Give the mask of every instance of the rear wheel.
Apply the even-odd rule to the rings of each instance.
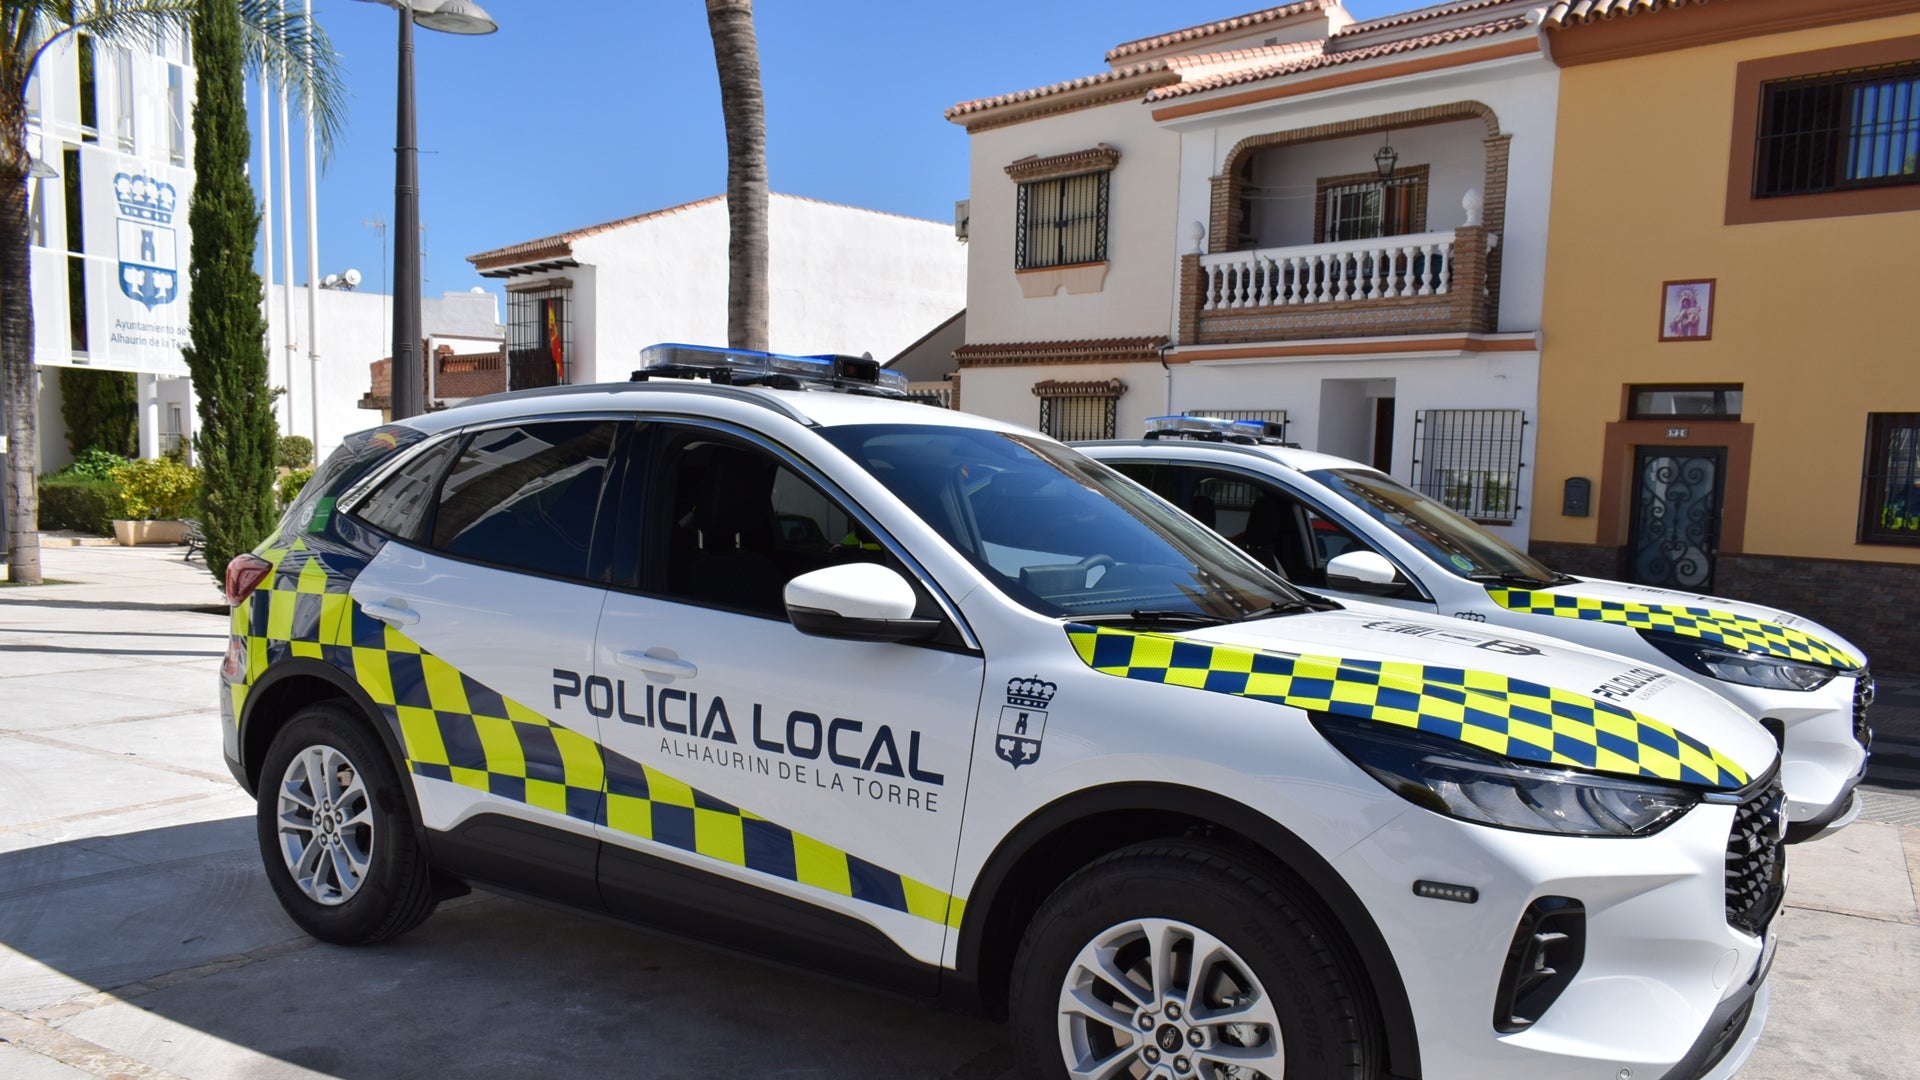
[[[1150,844],[1123,849],[1082,869],[1048,898],[1029,926],[1017,958],[1010,1007],[1014,1044],[1026,1076],[1034,1080],[1134,1078],[1138,1080],[1280,1080],[1372,1077],[1382,1060],[1362,973],[1281,877],[1223,847]]]
[[[319,704],[302,709],[274,739],[263,764],[257,804],[257,835],[269,879],[283,908],[309,935],[338,944],[363,944],[392,938],[415,927],[432,912],[435,902],[424,854],[420,850],[399,778],[384,747],[356,714],[336,704]]]

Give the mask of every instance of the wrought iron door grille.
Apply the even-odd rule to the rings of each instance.
[[[1861,499],[1858,537],[1861,542],[1905,544],[1920,544],[1920,413],[1881,413],[1869,415],[1868,438]]]
[[[1106,249],[1110,170],[1032,181],[1019,184],[1017,195],[1016,270],[1105,261]]]
[[[1817,193],[1853,188],[1920,183],[1920,61],[1768,82],[1763,85],[1753,190],[1754,198]]]
[[[1424,410],[1415,414],[1414,487],[1475,521],[1512,522],[1520,511],[1519,484],[1524,430],[1528,422],[1522,410],[1483,409],[1475,410]]]
[[[1116,433],[1117,397],[1102,395],[1098,396],[1041,396],[1039,428],[1043,433],[1064,441],[1114,438]]]
[[[508,348],[509,352],[509,390],[516,390],[564,384],[573,381],[574,361],[571,325],[570,287],[563,287],[509,292]]]

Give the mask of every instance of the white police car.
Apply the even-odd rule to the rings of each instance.
[[[1268,565],[1312,592],[1547,634],[1632,658],[1639,670],[1623,686],[1664,672],[1698,681],[1760,720],[1781,744],[1791,841],[1808,839],[1852,822],[1860,810],[1855,788],[1864,775],[1872,734],[1866,718],[1875,688],[1862,650],[1813,621],[1754,603],[1556,572],[1437,501],[1357,462],[1277,444],[1260,425],[1200,417],[1162,417],[1149,421],[1147,440],[1079,444],[1080,449],[1202,517]]]
[[[898,400],[872,362],[671,348],[649,349],[640,382],[507,394],[356,435],[328,460],[266,543],[228,568],[233,635],[222,673],[225,756],[257,803],[264,867],[291,917],[321,939],[358,944],[402,934],[467,882],[576,905],[1010,1016],[1019,1064],[1032,1077],[1726,1077],[1740,1066],[1763,1028],[1773,920],[1785,887],[1776,747],[1751,720],[1688,680],[1638,677],[1631,662],[1531,635],[1317,603],[1159,499],[1065,446],[1020,428]]]

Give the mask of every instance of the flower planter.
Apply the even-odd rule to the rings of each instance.
[[[178,545],[186,542],[188,523],[181,520],[134,520],[116,519],[112,522],[116,541],[123,546],[150,545]]]

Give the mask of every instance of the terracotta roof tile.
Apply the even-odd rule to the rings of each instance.
[[[1542,0],[1457,0],[1451,2],[1380,17],[1362,22],[1353,23],[1336,32],[1336,36],[1349,37],[1470,12],[1525,3],[1540,6]]]
[[[1302,72],[1341,65],[1525,29],[1531,25],[1528,15],[1522,14],[1493,21],[1405,38],[1320,53],[1276,65],[1269,65],[1227,73],[1157,89],[1147,96],[1149,101],[1159,101]]]
[[[1177,80],[1179,74],[1170,68],[1166,60],[1153,60],[1092,75],[1064,81],[1042,87],[959,103],[945,111],[945,116],[950,122],[969,115],[1009,105],[1055,96],[1073,91],[1145,78],[1148,84],[1142,87],[1143,92],[1152,86]]]
[[[1335,5],[1336,0],[1301,0],[1288,4],[1122,44],[1109,51],[1105,56],[1109,63],[1131,56],[1172,45],[1176,45],[1224,33],[1230,33],[1304,13],[1322,11]]]
[[[1556,0],[1545,13],[1544,25],[1551,29],[1563,29],[1612,19],[1619,16],[1631,16],[1706,4],[1710,0]]]

